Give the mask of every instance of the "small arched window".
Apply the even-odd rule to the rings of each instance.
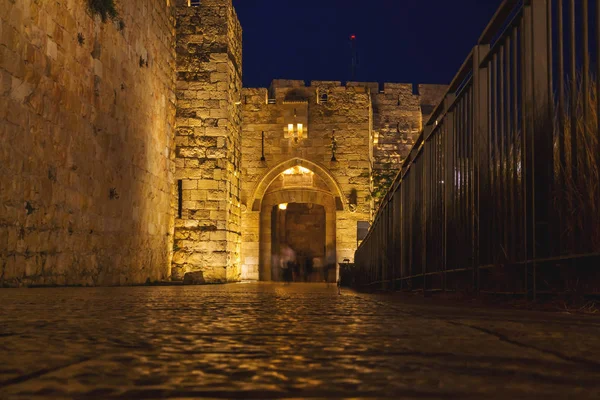
[[[327,103],[328,101],[328,94],[325,92],[321,92],[319,95],[319,103]]]

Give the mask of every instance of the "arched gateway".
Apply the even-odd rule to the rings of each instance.
[[[336,279],[336,213],[344,211],[343,195],[335,179],[325,168],[307,160],[295,158],[279,164],[268,172],[258,184],[253,197],[252,210],[260,213],[259,232],[259,260],[258,279],[278,281],[285,279],[285,270],[292,280],[310,282]]]

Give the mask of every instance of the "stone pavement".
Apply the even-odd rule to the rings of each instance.
[[[107,399],[220,398],[323,398],[345,397],[368,398],[509,398],[537,397],[556,398],[600,398],[600,320],[596,317],[444,306],[405,301],[400,297],[369,295],[346,291],[339,297],[335,288],[323,285],[236,284],[217,286],[26,289],[0,290],[0,399],[79,398]]]

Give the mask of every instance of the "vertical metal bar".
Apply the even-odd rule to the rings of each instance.
[[[536,194],[535,187],[535,175],[537,171],[535,169],[535,119],[536,115],[535,92],[535,85],[534,81],[535,75],[534,66],[535,60],[538,55],[534,53],[534,18],[532,9],[533,3],[524,10],[525,33],[526,39],[525,55],[526,53],[526,77],[525,81],[528,92],[525,100],[527,104],[525,108],[527,114],[526,119],[529,128],[526,137],[526,150],[525,155],[526,161],[526,189],[528,194],[526,203],[527,213],[529,253],[530,261],[527,265],[531,268],[528,273],[529,281],[528,294],[534,301],[536,292],[535,288],[536,246],[536,217],[535,198]]]
[[[597,67],[596,76],[596,139],[597,149],[595,153],[595,165],[598,170],[600,167],[600,1],[596,1],[596,17],[595,21],[596,27],[596,69]],[[597,170],[598,176],[596,199],[600,199],[600,171]]]
[[[488,147],[489,127],[489,98],[488,94],[489,88],[489,74],[487,66],[485,68],[481,66],[481,61],[489,51],[489,45],[478,45],[473,50],[473,88],[474,92],[473,111],[473,132],[475,165],[474,172],[475,195],[474,226],[476,244],[474,248],[474,259],[473,284],[476,292],[480,290],[480,284],[479,267],[482,261],[487,262],[489,243],[488,239],[489,229],[488,219],[489,213],[489,172],[488,168],[489,158]]]
[[[582,13],[583,21],[582,25],[583,35],[583,59],[582,88],[581,92],[583,113],[582,134],[583,148],[587,148],[586,143],[589,137],[587,129],[591,129],[590,123],[589,102],[589,76],[590,70],[589,47],[589,4],[588,0],[582,0]],[[592,164],[588,164],[588,158],[584,152],[582,159],[581,170],[577,172],[586,178],[592,177],[590,175]],[[581,230],[585,232],[590,232],[594,229],[590,224],[590,219],[583,216]],[[584,249],[589,251],[587,244],[589,242],[588,235],[580,235],[581,240],[585,240]]]
[[[549,105],[549,116],[552,128],[552,133],[549,144],[550,160],[549,171],[553,187],[562,187],[557,185],[558,174],[555,167],[556,163],[554,149],[555,135],[557,134],[555,120],[556,116],[556,112],[554,94],[554,54],[553,45],[554,47],[553,29],[554,25],[553,20],[553,0],[547,0],[546,19],[547,29],[546,33],[547,49],[547,57],[548,81],[547,85],[548,89]],[[556,205],[556,189],[548,193],[553,198],[547,200],[556,206],[549,207],[549,211],[552,215],[548,215],[549,227],[550,234],[549,238],[552,244],[550,248],[554,250],[547,253],[550,255],[560,255],[560,234],[561,228],[559,208]]]
[[[433,189],[431,184],[433,171],[432,165],[433,159],[433,138],[434,133],[426,144],[425,151],[425,176],[424,183],[426,186],[427,203],[425,209],[425,227],[426,225],[425,241],[428,254],[426,254],[427,260],[430,264],[434,258],[434,250],[431,245],[432,229],[432,189]],[[425,265],[427,273],[430,269],[430,265]],[[428,278],[424,277],[424,281]]]
[[[429,249],[427,246],[427,235],[428,231],[427,220],[427,207],[429,206],[428,199],[428,194],[427,192],[428,188],[425,183],[427,179],[426,175],[428,171],[427,164],[428,159],[427,144],[425,142],[419,161],[419,179],[418,177],[419,188],[418,193],[422,207],[420,211],[421,223],[421,239],[420,245],[422,250],[420,263],[421,269],[420,274],[424,277],[422,278],[423,286],[423,293],[426,289],[425,284],[425,279],[424,275],[426,271],[425,269],[426,265],[427,253]]]
[[[443,145],[445,136],[448,129],[448,121],[446,121],[441,132],[438,136],[437,147],[438,151],[437,166],[436,188],[437,196],[437,214],[438,212],[437,221],[444,220],[444,215],[442,209],[444,203],[443,194],[444,187],[440,183],[443,179],[443,168],[442,159],[444,155],[444,149]],[[443,268],[444,250],[444,232],[443,225],[438,225],[438,241],[437,239],[438,247],[438,271],[442,272]],[[445,289],[444,282],[441,274],[442,280],[442,289]]]
[[[547,57],[548,79],[548,87],[553,89],[553,66],[554,62],[553,49],[553,11],[552,13],[553,5],[553,0],[547,0],[546,18],[547,28],[546,36],[548,45],[547,46]],[[549,93],[553,93],[552,89]]]
[[[473,128],[474,124],[473,117],[473,84],[472,81],[467,90],[467,106],[468,136],[467,140],[468,152],[468,206],[469,210],[468,219],[469,232],[468,239],[470,251],[470,265],[473,271],[475,270],[476,266],[474,262],[475,258],[475,248],[476,244],[474,234],[474,218],[475,214],[474,195],[473,191],[474,187],[473,170],[474,170],[473,153]],[[471,282],[474,290],[476,286],[474,281]]]
[[[414,261],[415,232],[414,227],[414,222],[415,214],[410,214],[407,219],[408,221],[408,228],[409,242],[407,247],[408,249],[408,253],[407,268],[409,268],[408,272],[408,276],[413,275]],[[408,179],[409,185],[407,189],[408,209],[414,212],[415,208],[414,199],[413,201],[414,181],[413,176],[417,175],[416,174],[413,166],[408,172]],[[407,210],[404,212],[408,214]]]
[[[435,264],[435,269],[439,277],[440,267],[440,253],[441,249],[440,244],[441,235],[439,222],[441,217],[439,211],[439,171],[440,167],[439,162],[440,152],[439,145],[441,137],[445,128],[445,121],[444,124],[436,136],[434,141],[435,151],[434,167],[435,173],[432,185],[434,188],[434,204],[435,208],[434,219],[436,221],[434,239],[436,251]]]
[[[465,229],[465,190],[465,175],[464,171],[465,149],[465,119],[464,96],[464,92],[461,94],[456,106],[456,110],[458,117],[459,126],[456,132],[458,141],[457,155],[458,183],[458,201],[459,211],[458,218],[459,222],[458,229],[458,233],[457,237],[459,245],[458,249],[460,249],[459,253],[458,264],[462,268],[466,267],[465,260],[465,251],[466,245],[465,238],[466,234]]]
[[[446,261],[445,270],[447,271],[454,263],[453,257],[455,244],[454,225],[454,213],[453,209],[454,205],[453,191],[454,179],[454,133],[456,130],[456,109],[448,116],[446,135],[446,171],[444,179],[444,185],[446,200]],[[453,238],[451,244],[449,238]]]
[[[561,174],[565,172],[566,165],[565,130],[565,76],[564,53],[564,13],[563,0],[558,0],[558,32],[559,58],[558,62],[559,70],[558,72],[559,76],[559,102],[558,106],[559,118],[559,147]]]
[[[463,227],[463,207],[462,178],[463,180],[462,160],[463,146],[462,141],[463,125],[464,117],[462,111],[462,102],[459,102],[456,106],[456,121],[457,125],[455,134],[456,138],[456,146],[455,150],[456,154],[456,162],[455,166],[456,172],[456,192],[455,196],[456,206],[456,238],[458,251],[456,254],[456,267],[463,268],[462,249],[464,248],[463,241],[463,236],[464,232]]]
[[[506,245],[507,241],[506,218],[506,198],[507,194],[505,180],[505,170],[506,166],[504,162],[504,158],[505,154],[504,150],[506,133],[505,132],[505,81],[505,47],[501,46],[498,50],[499,56],[498,64],[499,74],[499,81],[498,85],[499,97],[499,128],[498,132],[499,140],[499,151],[498,155],[499,169],[499,189],[498,196],[500,200],[499,208],[500,212],[499,225],[501,249],[502,251],[502,263],[506,262]]]
[[[513,215],[511,231],[513,232],[513,245],[515,248],[515,261],[520,261],[519,254],[520,233],[522,230],[517,227],[519,214],[519,197],[518,179],[519,169],[518,165],[519,161],[519,147],[520,143],[518,138],[519,124],[519,72],[519,64],[518,29],[515,27],[512,34],[513,42],[513,94],[513,135],[512,148],[513,156],[511,162],[513,166],[512,186],[513,194]]]
[[[505,45],[506,49],[505,63],[506,71],[506,138],[505,157],[506,169],[505,176],[506,190],[507,216],[505,223],[507,254],[510,261],[514,261],[514,249],[513,242],[514,232],[512,223],[514,216],[513,189],[512,172],[515,166],[511,163],[511,150],[514,143],[514,131],[512,125],[512,113],[513,109],[512,104],[512,49],[513,45],[511,32],[507,37]]]
[[[440,211],[440,219],[445,222],[445,187],[443,183],[445,178],[445,143],[448,127],[448,123],[445,123],[443,134],[439,138],[440,157],[439,162],[440,168],[438,177],[439,181],[438,184],[439,190],[438,194],[439,198],[439,202],[438,206]],[[440,236],[440,254],[439,269],[443,272],[442,279],[442,290],[446,291],[445,257],[446,235],[445,224],[440,227],[441,238]]]
[[[399,234],[400,230],[398,224],[398,217],[399,209],[398,204],[399,194],[399,190],[397,186],[392,197],[392,220],[393,242],[393,250],[392,255],[393,259],[392,282],[393,282],[392,287],[393,291],[397,290],[397,280],[399,276],[399,266],[400,262],[399,251]]]
[[[524,28],[525,10],[524,15],[520,22],[521,42],[521,87],[522,91],[521,104],[521,151],[520,160],[522,173],[521,180],[523,223],[523,245],[525,266],[524,277],[526,295],[529,287],[528,266],[529,258],[529,228],[527,200],[528,198],[526,173],[528,173],[527,156],[526,158],[527,150],[526,139],[529,131],[526,110],[525,110],[528,103],[529,95],[528,90],[529,78],[526,59],[529,55],[528,52],[530,49],[526,39],[528,35]]]
[[[548,61],[552,51],[552,39],[548,31],[549,18],[548,7],[547,3],[552,0],[538,0],[532,3],[531,21],[532,37],[531,49],[534,49],[536,55],[533,59],[531,74],[533,81],[533,96],[532,100],[534,115],[533,125],[534,131],[531,145],[532,173],[532,215],[534,224],[532,233],[533,247],[533,298],[536,299],[538,270],[537,265],[539,259],[550,257],[553,251],[552,240],[555,225],[551,221],[552,200],[554,168],[553,140],[554,120],[554,109],[551,95],[552,91],[551,70]]]
[[[547,0],[537,0],[524,8],[525,33],[526,38],[524,51],[526,66],[524,78],[526,91],[526,95],[524,99],[528,130],[526,137],[526,187],[529,192],[527,196],[527,213],[529,249],[528,255],[532,258],[530,275],[531,279],[528,290],[534,300],[536,296],[537,272],[537,261],[539,257],[548,256],[550,244],[549,239],[549,208],[552,183],[551,179],[552,173],[552,110],[550,99],[547,58],[548,44],[547,17]]]
[[[403,178],[398,189],[398,207],[399,229],[399,244],[398,242],[399,250],[399,272],[398,277],[400,280],[400,289],[402,289],[402,280],[404,277],[404,249],[403,245],[404,241],[404,224],[403,205],[404,199],[403,194],[405,185],[404,184],[404,178]]]
[[[490,153],[492,192],[493,205],[492,212],[492,229],[491,233],[492,243],[492,263],[497,264],[498,246],[499,238],[497,233],[499,229],[498,204],[499,193],[498,186],[497,160],[498,156],[497,147],[498,117],[498,86],[497,53],[492,58],[492,68],[491,89],[491,103],[490,110],[492,114],[490,137],[491,152]]]
[[[589,102],[588,91],[590,67],[589,52],[589,4],[588,0],[582,0],[583,10],[583,22],[582,26],[583,34],[583,75],[582,79],[583,115],[584,130],[587,128],[589,112],[588,108]]]
[[[464,107],[464,96],[462,94],[457,106],[459,118],[459,128],[457,132],[459,142],[458,145],[458,181],[459,221],[459,246],[461,256],[460,261],[461,268],[465,266],[464,261],[464,252],[465,246],[464,239],[465,233],[464,218],[465,214],[464,199],[464,128],[465,124]]]
[[[576,113],[577,111],[577,87],[576,64],[576,15],[575,0],[570,0],[570,42],[571,50],[570,54],[571,76],[571,91],[570,95],[571,99],[571,103],[569,115],[570,119],[571,163],[571,178],[575,187],[578,188],[579,177],[578,170],[578,155],[577,153],[578,139]],[[573,251],[576,251],[578,244],[578,235],[575,228],[573,247],[574,245]],[[574,215],[576,222],[578,219],[578,215]]]
[[[393,188],[391,192],[389,206],[390,207],[388,219],[388,236],[389,240],[388,247],[388,257],[390,261],[390,269],[388,273],[388,278],[390,281],[390,285],[389,289],[393,291],[394,289],[394,283],[396,264],[395,258],[396,244],[395,218],[395,208],[394,193]],[[392,184],[392,188],[395,186]]]
[[[468,215],[469,211],[467,198],[468,198],[467,190],[468,188],[468,171],[467,166],[468,164],[467,159],[468,155],[467,148],[467,141],[468,137],[467,130],[468,125],[467,106],[467,93],[465,89],[461,95],[462,98],[460,102],[461,108],[462,130],[461,128],[462,146],[462,159],[461,163],[462,173],[462,187],[461,185],[462,193],[462,207],[463,211],[462,218],[463,234],[462,232],[463,254],[464,254],[463,259],[464,266],[468,266],[469,259],[467,250],[468,248]]]
[[[458,138],[460,134],[460,114],[456,110],[456,115],[453,139],[453,180],[452,184],[453,192],[453,215],[454,223],[453,221],[455,237],[458,237],[460,219],[459,196],[459,155],[458,157],[459,142]],[[459,251],[455,250],[453,260],[454,262],[453,269],[458,267],[458,257]]]
[[[441,194],[443,211],[442,240],[442,258],[440,262],[440,267],[442,271],[442,290],[446,291],[447,288],[446,283],[446,270],[448,263],[448,185],[446,182],[446,173],[447,169],[446,162],[446,158],[448,154],[448,133],[452,126],[452,122],[453,114],[451,113],[447,116],[446,127],[441,137],[442,145],[442,160],[441,164],[443,169],[440,176],[442,193]]]
[[[448,120],[448,113],[444,118],[444,122],[433,139],[432,143],[434,151],[433,164],[433,175],[431,184],[433,188],[432,195],[433,193],[433,206],[431,218],[432,218],[432,225],[433,231],[431,237],[435,250],[434,249],[435,254],[433,262],[433,269],[440,274],[441,268],[442,249],[438,243],[441,238],[441,230],[440,222],[442,222],[443,227],[443,221],[440,221],[440,216],[438,214],[437,210],[439,198],[438,199],[439,185],[438,181],[439,171],[439,150],[438,145],[440,137],[444,134],[444,127]],[[432,261],[430,261],[430,265],[432,265]]]
[[[464,257],[463,261],[465,266],[468,266],[469,257],[467,251],[469,242],[468,219],[469,208],[468,205],[468,162],[468,126],[467,103],[467,91],[465,90],[462,95],[461,103],[462,123],[462,154],[463,152],[462,161],[462,187],[463,229],[462,242],[463,240]]]
[[[503,159],[504,167],[505,203],[505,208],[504,229],[505,235],[504,239],[505,243],[505,253],[508,260],[512,260],[513,247],[511,243],[511,239],[513,234],[511,230],[512,210],[512,197],[511,172],[514,167],[510,161],[510,152],[512,141],[512,135],[513,131],[511,128],[512,115],[511,114],[512,110],[511,103],[512,97],[511,86],[512,66],[511,59],[512,43],[510,35],[507,35],[505,46],[505,83],[505,120],[504,143],[504,155]]]
[[[566,131],[565,114],[565,84],[564,39],[564,7],[563,0],[558,0],[557,10],[558,14],[558,82],[559,87],[558,90],[559,94],[558,105],[558,116],[559,124],[557,133],[558,137],[558,143],[559,165],[557,173],[558,175],[557,185],[565,187],[565,180],[567,171],[566,162],[565,129]],[[560,231],[559,240],[562,235],[562,227],[565,225],[567,217],[565,213],[566,208],[565,201],[565,197],[563,191],[559,191],[559,215],[560,213],[559,227]]]
[[[444,125],[442,125],[432,140],[433,150],[432,168],[433,167],[431,180],[432,192],[432,211],[430,218],[438,223],[432,223],[433,230],[430,236],[430,239],[433,243],[434,251],[433,249],[434,258],[430,263],[434,272],[439,272],[439,267],[438,263],[439,257],[439,248],[438,243],[439,235],[439,216],[437,211],[438,203],[437,192],[438,194],[438,185],[437,181],[438,173],[438,158],[439,154],[438,149],[438,142],[439,138],[442,133]],[[444,123],[445,125],[445,117],[444,119]]]

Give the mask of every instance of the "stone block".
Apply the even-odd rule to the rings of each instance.
[[[189,272],[185,273],[183,280],[184,285],[194,285],[205,284],[207,283],[205,279],[204,280],[204,275],[203,271],[196,271],[192,272]]]

